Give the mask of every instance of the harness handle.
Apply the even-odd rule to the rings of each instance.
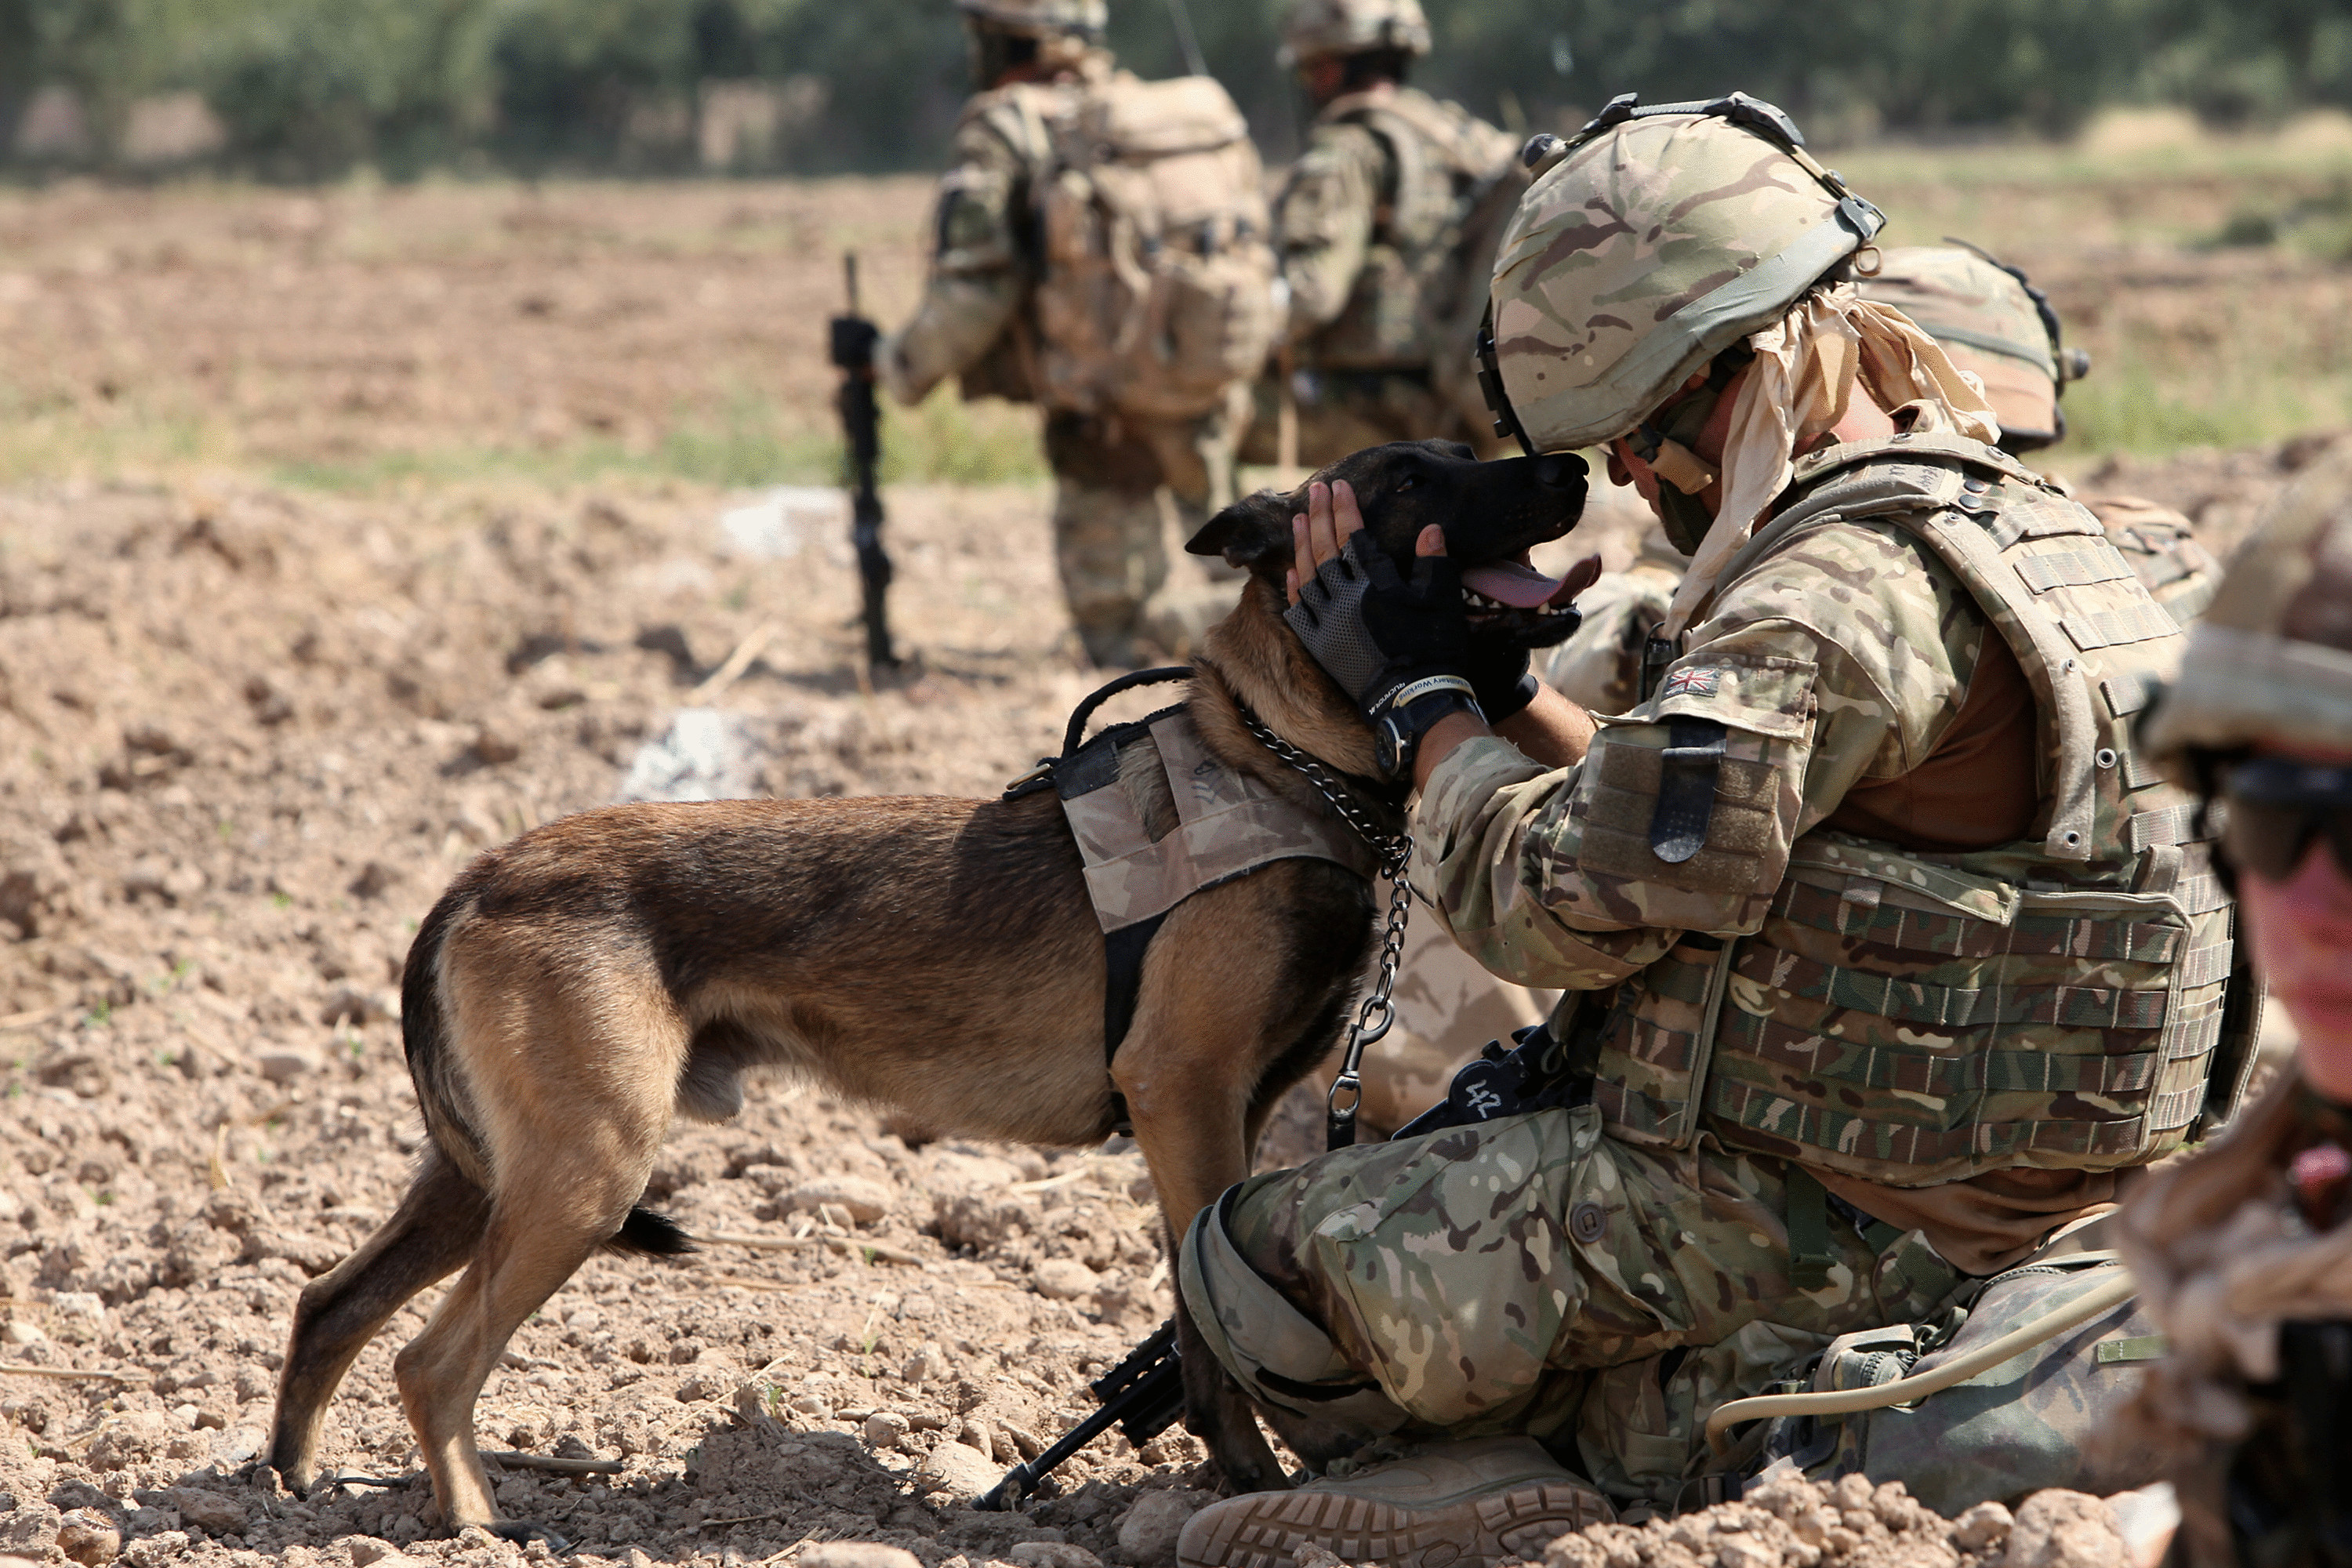
[[[1113,696],[1139,687],[1192,679],[1195,671],[1189,666],[1156,668],[1133,671],[1111,680],[1080,701],[1071,716],[1065,734],[1061,754],[1066,757],[1076,752],[1084,742],[1087,721],[1099,706]]]

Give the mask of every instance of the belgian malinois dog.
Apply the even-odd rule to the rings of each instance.
[[[1122,1095],[1174,1240],[1219,1192],[1243,1177],[1265,1114],[1338,1037],[1371,944],[1373,906],[1362,878],[1326,860],[1286,859],[1197,894],[1173,910],[1148,949],[1130,1032],[1106,1064],[1104,942],[1059,799],[1050,791],[1010,799],[864,798],[635,805],[589,811],[535,829],[479,857],[454,880],[420,928],[406,962],[403,991],[405,1055],[430,1141],[400,1207],[357,1251],[300,1293],[280,1384],[269,1461],[298,1491],[313,1484],[327,1402],[361,1348],[410,1297],[462,1267],[467,1270],[394,1363],[398,1388],[449,1530],[479,1523],[514,1540],[543,1532],[499,1517],[474,1441],[472,1406],[513,1331],[600,1248],[675,1254],[688,1239],[639,1201],[673,1116],[723,1121],[740,1110],[744,1068],[776,1066],[952,1134],[1074,1147],[1105,1140]],[[1207,635],[1190,685],[1189,711],[1208,750],[1314,813],[1326,809],[1310,783],[1248,733],[1238,707],[1350,780],[1367,807],[1396,822],[1402,792],[1377,784],[1370,731],[1285,625],[1283,578],[1304,494],[1252,496],[1212,519],[1187,547],[1250,570],[1237,607]],[[1478,464],[1467,447],[1423,442],[1370,448],[1317,476],[1350,481],[1379,542],[1406,569],[1423,526],[1442,523],[1477,614],[1542,604],[1549,591],[1518,557],[1573,527],[1585,496],[1581,463],[1551,458]],[[1251,1490],[1287,1484],[1234,1387],[1211,1392],[1189,1379],[1189,1415],[1235,1485]]]

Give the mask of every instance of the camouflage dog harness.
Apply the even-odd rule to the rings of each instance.
[[[1167,915],[1187,898],[1282,859],[1328,859],[1371,880],[1379,864],[1371,847],[1334,815],[1303,808],[1255,779],[1224,765],[1205,748],[1185,706],[1170,707],[1135,721],[1113,725],[1079,745],[1087,718],[1104,699],[1131,686],[1190,678],[1188,667],[1142,671],[1112,682],[1086,700],[1074,713],[1063,754],[1007,788],[1007,798],[1052,786],[1059,795],[1081,855],[1088,890],[1104,933],[1108,971],[1105,1006],[1105,1058],[1114,1058],[1133,1018],[1144,952]]]

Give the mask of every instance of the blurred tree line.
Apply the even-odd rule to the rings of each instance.
[[[28,167],[201,162],[274,179],[329,178],[364,163],[397,178],[433,169],[843,172],[920,168],[934,164],[966,87],[961,31],[949,0],[0,0],[0,157]],[[1782,102],[1822,141],[1977,128],[2063,132],[2109,103],[2184,104],[2218,124],[2247,124],[2317,105],[2352,106],[2352,9],[2342,0],[1945,0],[1935,5],[1892,5],[1882,0],[1677,0],[1642,5],[1570,0],[1428,0],[1437,45],[1418,79],[1511,128],[1548,129],[1630,88],[1654,100],[1742,88]],[[1249,111],[1271,156],[1295,148],[1302,107],[1273,58],[1281,0],[1185,0],[1208,63]],[[1168,0],[1115,0],[1111,41],[1126,63],[1150,76],[1181,69]]]

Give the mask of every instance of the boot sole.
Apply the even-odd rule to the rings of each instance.
[[[1535,1481],[1438,1509],[1406,1509],[1332,1492],[1296,1491],[1267,1493],[1248,1508],[1223,1507],[1196,1540],[1189,1529],[1179,1541],[1179,1568],[1291,1568],[1297,1548],[1311,1542],[1351,1563],[1378,1563],[1395,1568],[1491,1568],[1507,1558],[1538,1559],[1549,1541],[1588,1524],[1608,1522],[1612,1516],[1596,1494],[1570,1484]]]

